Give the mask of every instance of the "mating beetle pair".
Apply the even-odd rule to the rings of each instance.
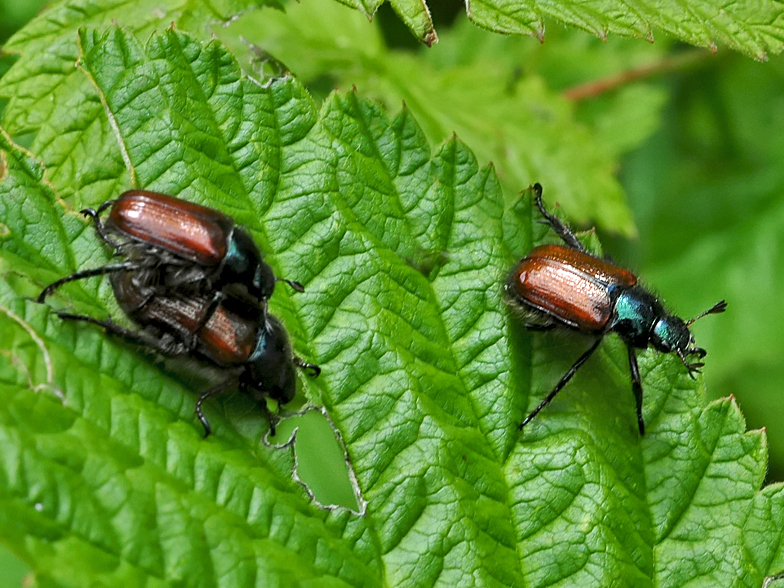
[[[536,204],[545,221],[567,245],[543,245],[535,248],[519,262],[507,280],[506,291],[511,301],[521,312],[526,327],[530,330],[548,330],[560,327],[579,331],[594,337],[594,342],[561,378],[554,388],[521,423],[520,430],[546,407],[597,349],[604,336],[611,332],[617,333],[627,346],[633,394],[635,398],[639,432],[643,436],[645,428],[642,412],[643,389],[635,351],[650,346],[660,352],[677,354],[693,378],[704,364],[700,362],[690,362],[687,358],[694,355],[700,360],[707,354],[704,349],[697,347],[688,326],[705,315],[724,312],[727,303],[723,300],[693,319],[686,321],[667,312],[657,298],[638,284],[634,274],[590,254],[566,225],[543,206],[541,185],[535,184],[533,188]]]
[[[250,394],[265,411],[267,396],[283,404],[292,400],[296,391],[295,366],[309,370],[314,377],[319,375],[321,369],[293,355],[287,334],[279,320],[267,312],[267,303],[278,280],[248,234],[234,223],[232,218],[215,210],[165,195],[141,190],[133,190],[103,204],[98,210],[86,209],[81,212],[93,219],[97,235],[124,261],[75,273],[53,283],[40,293],[39,303],[64,283],[108,273],[118,303],[129,318],[143,329],[139,331],[127,329],[111,321],[63,312],[58,313],[61,318],[93,323],[126,340],[170,356],[192,355],[224,371],[224,381],[200,394],[195,411],[209,436],[211,428],[202,410],[202,402],[234,386]],[[283,280],[300,292],[303,288],[298,282]],[[101,214],[109,208],[107,221],[101,222]],[[273,435],[275,420],[269,415]]]

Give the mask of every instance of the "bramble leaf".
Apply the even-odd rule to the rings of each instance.
[[[706,404],[703,387],[690,381],[677,358],[648,352],[641,355],[647,435],[638,435],[624,349],[612,336],[547,410],[520,433],[517,424],[585,348],[586,340],[525,332],[503,301],[503,280],[516,260],[546,233],[533,220],[527,197],[507,204],[492,167],[480,167],[469,147],[453,136],[432,151],[417,121],[405,107],[393,118],[355,92],[331,94],[320,109],[293,76],[259,84],[244,74],[220,41],[203,42],[169,28],[142,41],[114,26],[78,33],[78,69],[56,99],[64,105],[90,95],[91,123],[73,131],[91,157],[81,165],[80,177],[105,178],[100,190],[75,192],[75,175],[52,180],[49,163],[68,154],[36,142],[28,153],[11,140],[19,131],[43,133],[43,122],[19,124],[20,109],[12,108],[13,132],[0,134],[0,243],[0,328],[3,338],[0,365],[0,539],[33,566],[42,583],[65,585],[324,586],[758,586],[784,562],[780,539],[784,502],[780,485],[761,489],[765,468],[765,436],[749,431],[731,398]],[[194,380],[173,365],[157,366],[144,354],[87,325],[66,323],[28,297],[59,276],[109,259],[77,211],[131,186],[163,191],[222,209],[248,228],[278,274],[304,283],[304,294],[278,289],[270,306],[287,326],[298,354],[324,368],[319,380],[299,379],[300,395],[324,407],[341,436],[364,502],[364,514],[319,508],[292,477],[292,453],[262,443],[265,416],[215,403],[207,408],[216,434],[205,441],[193,416]],[[119,319],[106,282],[90,279],[64,286],[50,304]],[[0,86],[7,97],[19,90],[18,77]],[[54,110],[44,117],[48,129],[58,124]]]
[[[603,39],[612,34],[653,40],[656,33],[661,31],[682,41],[716,51],[718,43],[723,43],[735,50],[760,60],[766,60],[769,54],[781,53],[782,47],[782,30],[784,26],[784,10],[778,2],[766,1],[752,5],[747,3],[720,4],[712,0],[685,3],[673,2],[612,3],[601,0],[590,2],[564,2],[556,4],[540,2],[525,2],[498,0],[473,0],[466,3],[469,16],[476,24],[498,32],[532,35],[545,40],[545,18],[551,18],[562,23],[582,29]]]

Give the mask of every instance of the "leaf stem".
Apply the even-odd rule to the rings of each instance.
[[[685,71],[694,68],[714,55],[702,49],[694,49],[662,60],[652,64],[629,70],[601,79],[585,83],[565,90],[563,94],[567,99],[578,101],[596,97],[638,80],[662,75],[672,72]]]

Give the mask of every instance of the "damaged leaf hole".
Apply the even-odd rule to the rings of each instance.
[[[279,448],[291,447],[294,457],[292,477],[303,486],[316,504],[323,509],[346,508],[358,515],[364,515],[366,503],[362,496],[352,467],[338,432],[325,410],[315,407],[308,407],[279,423],[274,437],[267,437],[267,441],[274,447]]]

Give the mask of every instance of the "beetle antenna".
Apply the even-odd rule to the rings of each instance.
[[[727,303],[725,300],[721,300],[712,307],[695,317],[686,322],[686,326],[689,326],[699,319],[707,315],[721,313],[725,311],[727,307]]]

